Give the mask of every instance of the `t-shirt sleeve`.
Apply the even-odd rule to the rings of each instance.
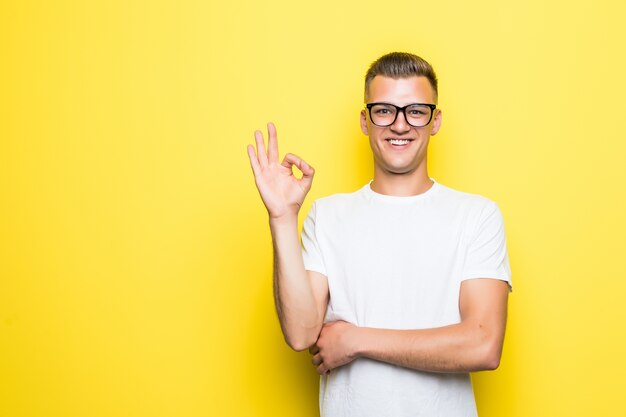
[[[474,278],[490,278],[503,280],[508,282],[510,290],[512,288],[511,273],[508,256],[504,224],[503,218],[500,210],[496,203],[491,201],[482,210],[479,216],[474,233],[470,236],[467,251],[466,259],[463,270],[461,281]]]
[[[304,221],[301,238],[302,242],[302,253],[305,269],[315,271],[327,276],[327,274],[317,238],[317,204],[314,202],[307,216]]]

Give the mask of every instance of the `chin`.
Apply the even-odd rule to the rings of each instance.
[[[407,175],[411,174],[417,170],[417,167],[393,167],[387,166],[385,167],[381,167],[383,171],[384,171],[389,174],[396,175]]]

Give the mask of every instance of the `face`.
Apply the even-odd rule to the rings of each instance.
[[[399,113],[394,123],[386,127],[379,127],[372,123],[366,110],[361,110],[361,128],[364,134],[369,136],[370,145],[373,153],[376,173],[386,175],[398,175],[411,174],[422,166],[425,170],[427,150],[430,136],[436,134],[441,124],[441,111],[436,109],[429,124],[423,127],[414,127],[408,124],[403,114]],[[401,107],[413,103],[420,103],[435,104],[434,92],[427,78],[423,76],[397,79],[376,75],[369,85],[368,103],[381,102],[394,104]],[[392,144],[391,140],[398,140],[405,141]]]

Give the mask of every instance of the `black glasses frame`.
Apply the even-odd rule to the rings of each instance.
[[[408,124],[413,127],[423,127],[428,125],[432,120],[433,115],[436,108],[436,104],[420,103],[412,103],[402,107],[397,106],[393,104],[384,102],[376,102],[372,103],[367,103],[366,106],[371,122],[375,125],[381,127],[387,127],[393,125],[397,119],[399,113],[402,112],[407,123]],[[406,116],[405,109],[416,105],[428,106],[431,110],[429,119],[427,123],[422,125],[415,125],[411,124]],[[371,108],[376,105],[386,105],[394,107],[396,110],[395,116],[392,122],[384,125],[380,125],[374,122],[372,118]]]

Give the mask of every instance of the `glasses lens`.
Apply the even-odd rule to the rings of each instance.
[[[397,110],[394,106],[386,104],[376,104],[371,107],[370,112],[370,116],[372,121],[375,125],[382,126],[388,126],[392,124],[396,118],[396,114]]]
[[[427,125],[431,118],[431,113],[432,111],[430,107],[423,105],[411,105],[405,109],[405,113],[407,121],[410,125],[417,127],[421,127]]]

